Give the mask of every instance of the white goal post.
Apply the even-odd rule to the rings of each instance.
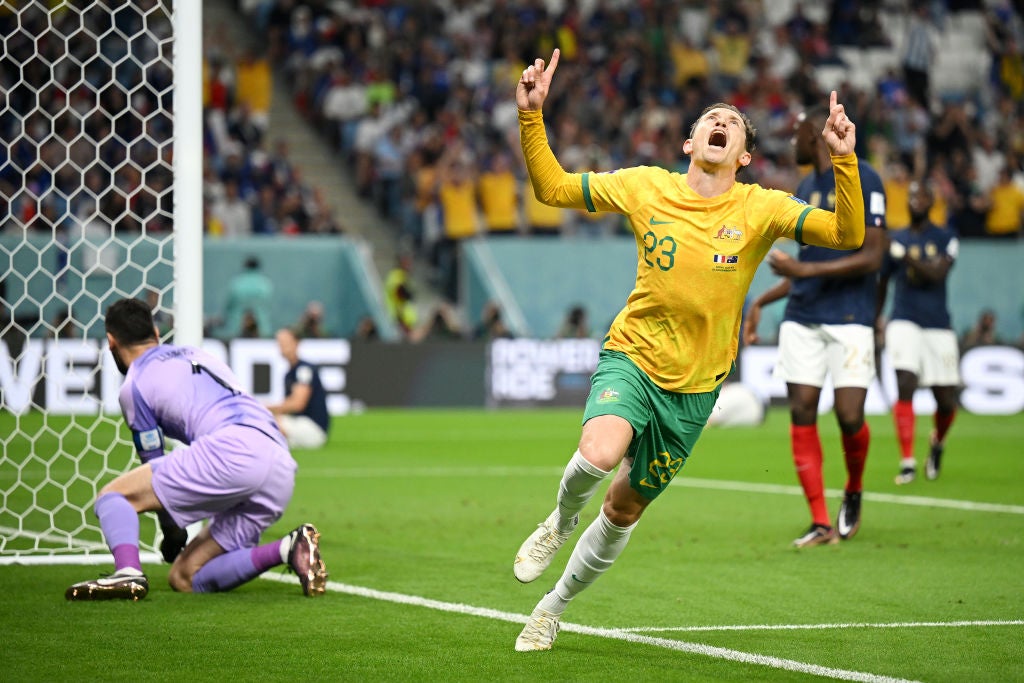
[[[110,558],[91,505],[100,486],[139,463],[116,401],[121,380],[103,343],[103,310],[115,299],[131,296],[151,301],[165,340],[197,345],[202,341],[202,6],[200,0],[78,0],[46,2],[0,2],[0,448],[0,563],[106,562]],[[159,531],[153,515],[141,516],[141,543],[145,562],[154,560]]]

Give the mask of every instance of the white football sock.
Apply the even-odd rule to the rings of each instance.
[[[568,533],[574,529],[577,522],[576,517],[589,501],[603,480],[610,473],[597,467],[585,459],[577,449],[567,465],[560,482],[557,500],[558,521],[556,525],[559,532]]]
[[[282,564],[286,564],[288,560],[288,556],[291,548],[292,543],[296,534],[293,532],[282,538],[279,547],[279,551]]]
[[[628,527],[620,527],[611,523],[602,510],[581,536],[568,561],[565,571],[552,590],[538,603],[538,607],[557,615],[562,614],[571,600],[581,591],[593,582],[611,566],[624,548],[636,523]]]

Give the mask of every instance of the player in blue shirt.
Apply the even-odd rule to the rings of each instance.
[[[210,521],[174,560],[168,578],[175,591],[210,592],[230,590],[272,567],[287,563],[299,576],[305,595],[322,595],[328,576],[319,551],[317,529],[305,523],[283,538],[257,546],[262,533],[281,516],[292,496],[296,466],[270,412],[240,388],[237,378],[223,362],[197,348],[160,344],[149,306],[137,299],[123,299],[112,304],[106,313],[105,324],[110,351],[125,379],[120,392],[120,405],[143,464],[103,486],[93,506],[116,566],[112,576],[75,583],[65,591],[67,600],[142,599],[150,589],[139,560],[139,513],[165,511],[179,529],[202,520]],[[179,440],[186,445],[164,456],[164,437]]]
[[[319,448],[326,443],[330,422],[326,399],[326,392],[322,385],[317,367],[299,358],[298,353],[298,338],[292,330],[285,328],[277,331],[276,338],[280,351],[290,365],[285,377],[285,399],[280,403],[268,407],[275,416],[279,426],[286,437],[290,448]]]
[[[935,226],[927,218],[934,201],[933,191],[925,182],[913,182],[909,189],[910,227],[894,234],[884,263],[879,288],[878,311],[884,307],[889,281],[893,282],[893,304],[889,322],[886,327],[885,343],[897,377],[898,398],[893,413],[902,459],[896,484],[908,484],[916,478],[914,443],[915,416],[912,398],[918,386],[931,387],[937,405],[926,468],[927,479],[934,480],[939,474],[945,439],[956,414],[960,381],[958,341],[952,328],[947,299],[947,280],[949,272],[958,254],[959,240],[953,231]]]
[[[797,547],[809,547],[852,538],[859,529],[862,479],[871,434],[863,416],[867,389],[875,377],[874,330],[878,272],[885,250],[885,196],[881,178],[863,159],[858,163],[865,209],[866,230],[863,246],[854,253],[801,244],[797,260],[776,249],[768,256],[773,272],[786,278],[755,299],[747,311],[744,327],[745,343],[756,343],[762,306],[789,296],[779,335],[779,359],[774,374],[786,381],[791,417],[791,444],[796,471],[811,512],[811,527],[792,543]],[[812,172],[800,182],[795,196],[819,208],[835,211],[835,179],[828,149],[819,135],[820,122],[829,116],[826,109],[810,109],[799,117],[793,139],[797,164],[813,164]],[[842,443],[848,475],[843,500],[833,529],[824,495],[823,450],[816,423],[820,394],[827,374],[835,387],[835,411],[842,435]]]

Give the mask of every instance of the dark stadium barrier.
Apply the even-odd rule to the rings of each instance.
[[[589,390],[589,377],[597,361],[598,342],[591,340],[499,340],[492,342],[429,342],[418,344],[395,344],[329,339],[302,340],[299,355],[320,367],[330,412],[336,416],[377,407],[468,407],[561,406],[582,407]],[[118,413],[118,391],[122,380],[104,344],[95,339],[63,340],[22,339],[17,347],[0,342],[0,393],[3,410],[18,414],[34,408],[60,414]],[[977,414],[1013,414],[1024,411],[1024,351],[1018,348],[989,346],[971,349],[960,360],[964,386],[960,399],[964,409]],[[267,402],[281,399],[286,365],[273,339],[244,339],[226,343],[208,339],[203,347],[230,363],[242,384]],[[770,377],[777,353],[772,346],[743,348],[733,381],[741,381],[766,403],[783,404],[786,385]],[[895,388],[894,374],[883,354],[882,375],[886,380],[870,387],[866,409],[869,414],[887,413]],[[915,396],[915,407],[921,414],[935,410],[930,391],[922,388]],[[826,385],[819,408],[824,411],[831,409],[832,392]]]

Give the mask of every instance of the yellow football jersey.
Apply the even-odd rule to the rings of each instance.
[[[726,193],[707,199],[688,186],[685,175],[653,167],[635,167],[608,173],[565,173],[549,149],[539,112],[520,112],[521,140],[531,180],[547,203],[593,211],[612,211],[625,214],[636,238],[638,260],[636,283],[624,306],[612,324],[604,348],[623,352],[661,388],[682,393],[706,392],[721,383],[730,371],[738,349],[739,332],[745,298],[757,267],[780,236],[832,248],[856,248],[862,243],[865,222],[856,156],[832,157],[836,175],[836,211],[844,216],[845,232],[834,213],[815,208],[784,192],[736,182]]]
[[[792,237],[800,216],[812,208],[783,192],[737,182],[726,194],[706,200],[687,185],[686,176],[652,167],[636,167],[611,173],[582,175],[585,200],[591,210],[624,212],[637,240],[638,262],[636,284],[625,305],[612,324],[604,347],[625,353],[660,386],[671,391],[698,392],[711,390],[725,378],[737,353],[740,322],[746,296],[756,270],[778,236]]]
[[[475,189],[475,185],[468,181],[457,184],[443,181],[438,189],[438,198],[442,213],[442,223],[445,237],[458,240],[475,235],[477,230],[477,207]]]
[[[517,205],[518,198],[517,191],[517,181],[514,174],[510,171],[502,172],[486,172],[481,175],[478,182],[478,192],[486,229],[490,232],[512,232],[516,230],[519,219]]]

